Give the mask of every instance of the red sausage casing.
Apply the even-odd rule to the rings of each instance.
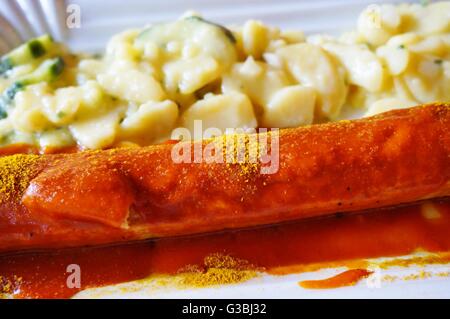
[[[195,164],[193,154],[188,154],[193,163],[183,163],[173,157],[182,150],[200,150],[204,154],[209,145],[223,141],[225,137],[196,143],[184,142],[146,147],[83,152],[74,154],[44,155],[17,155],[0,159],[1,179],[0,184],[0,250],[10,250],[91,245],[156,237],[173,236],[276,223],[290,220],[404,204],[434,197],[450,196],[450,106],[446,104],[433,104],[408,109],[392,111],[370,118],[275,131],[258,135],[259,140],[268,140],[266,163],[249,161],[248,152],[254,148],[252,136],[244,137],[246,150],[244,161],[208,162],[204,159]],[[5,166],[9,174],[5,176]]]

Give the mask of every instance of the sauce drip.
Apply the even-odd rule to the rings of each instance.
[[[355,285],[360,280],[368,277],[372,272],[365,269],[350,269],[332,277],[324,279],[318,280],[308,280],[299,282],[299,285],[304,288],[311,289],[325,289],[336,288]]]
[[[33,252],[0,256],[0,292],[6,288],[18,297],[43,298],[65,298],[70,297],[82,289],[101,286],[135,280],[158,274],[175,274],[186,265],[197,265],[202,266],[206,257],[212,254],[222,254],[245,260],[261,269],[273,274],[282,274],[303,271],[312,265],[334,265],[341,262],[371,258],[406,255],[421,250],[432,252],[450,252],[450,202],[435,202],[425,204],[336,217],[313,219],[266,227],[186,237],[160,239],[115,246],[55,250],[44,252]],[[66,270],[70,264],[79,264],[81,271],[81,288],[68,288],[66,282],[69,275]],[[434,213],[430,218],[424,211],[424,207],[433,207]]]

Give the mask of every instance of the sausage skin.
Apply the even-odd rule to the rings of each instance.
[[[251,163],[246,157],[243,161],[179,163],[173,160],[174,148],[205,151],[209,144],[223,141],[224,137],[200,142],[183,142],[138,148],[123,148],[99,151],[87,151],[73,154],[37,155],[16,155],[0,159],[21,164],[7,166],[10,175],[0,177],[0,251],[96,245],[158,237],[175,236],[276,223],[294,220],[405,204],[430,198],[450,196],[450,105],[437,103],[407,109],[391,111],[369,118],[261,133],[257,137],[277,140],[276,144],[269,144],[268,151],[279,154],[277,169],[270,173],[262,173],[266,163]],[[253,146],[250,142],[245,144],[247,153]]]

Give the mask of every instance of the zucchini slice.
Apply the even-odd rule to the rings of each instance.
[[[157,24],[150,27],[141,32],[137,37],[135,41],[136,46],[140,47],[144,46],[146,42],[152,42],[165,51],[169,42],[177,42],[183,45],[195,45],[200,51],[199,55],[209,56],[215,59],[220,63],[225,66],[232,64],[236,59],[237,54],[235,44],[236,40],[231,31],[222,26],[210,22],[198,17],[189,17],[170,23]]]
[[[43,36],[29,40],[29,41],[13,50],[9,53],[0,59],[0,75],[15,67],[16,66],[32,62],[48,53],[53,45],[54,45],[54,41],[50,35],[43,35]]]

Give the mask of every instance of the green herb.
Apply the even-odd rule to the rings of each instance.
[[[17,93],[18,92],[24,89],[24,85],[20,82],[15,83],[5,90],[2,96],[0,96],[0,119],[3,119],[7,117],[7,111],[12,101]]]
[[[444,62],[443,61],[442,59],[438,59],[434,60],[434,63],[438,65],[440,65]]]
[[[65,65],[63,60],[61,57],[57,57],[55,63],[52,64],[50,68],[50,71],[52,75],[56,77],[57,76],[61,74],[63,70]]]
[[[7,107],[8,103],[7,102],[4,98],[5,97],[0,97],[0,119],[3,119],[7,117]]]
[[[10,59],[8,58],[2,58],[0,61],[0,75],[2,75],[8,71],[9,70],[13,68],[13,66]]]
[[[46,50],[42,44],[39,40],[34,39],[34,40],[29,41],[29,43],[28,44],[31,55],[34,58],[38,58],[42,56],[46,53]]]
[[[400,49],[405,49],[405,45],[403,44],[402,44],[397,47]]]
[[[25,85],[21,82],[15,82],[14,84],[7,89],[6,90],[4,93],[5,98],[10,101],[12,101],[17,93],[22,90],[24,89]]]
[[[57,113],[57,117],[61,119],[62,118],[66,116],[68,114],[64,113],[66,112],[60,111],[58,112]]]

